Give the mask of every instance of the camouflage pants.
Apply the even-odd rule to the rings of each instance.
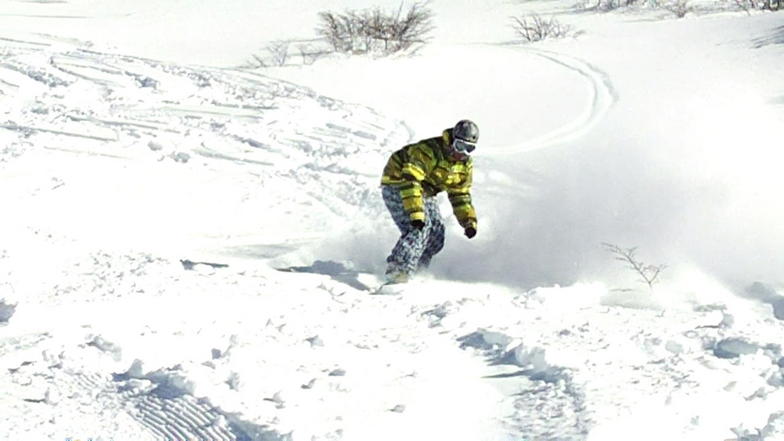
[[[409,216],[405,211],[399,190],[391,186],[385,185],[382,189],[382,197],[394,221],[401,233],[401,236],[387,258],[387,272],[400,271],[410,274],[428,266],[433,256],[439,252],[444,247],[445,229],[440,213],[436,197],[424,198],[425,212],[425,226],[421,231],[412,226]]]

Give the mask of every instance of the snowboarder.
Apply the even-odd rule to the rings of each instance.
[[[384,169],[381,182],[383,199],[393,219],[402,234],[387,259],[386,283],[404,283],[420,269],[427,268],[433,256],[443,248],[445,228],[439,210],[436,195],[446,190],[455,216],[469,240],[477,234],[477,216],[471,200],[470,190],[472,182],[473,161],[470,155],[476,147],[479,133],[478,126],[470,120],[461,120],[452,128],[444,130],[441,136],[423,140],[406,146],[392,154]]]

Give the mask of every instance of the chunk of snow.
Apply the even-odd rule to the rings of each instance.
[[[9,321],[14,314],[16,309],[16,305],[7,303],[5,300],[0,300],[0,323],[4,323]]]
[[[714,348],[714,355],[720,358],[736,358],[742,355],[755,354],[759,348],[757,345],[750,343],[738,338],[728,338],[718,342]]]

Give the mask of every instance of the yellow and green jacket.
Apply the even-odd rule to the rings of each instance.
[[[452,129],[446,129],[441,136],[423,140],[406,146],[392,154],[384,169],[381,184],[394,186],[400,191],[404,207],[411,220],[425,220],[424,198],[434,196],[442,191],[446,191],[458,222],[464,228],[477,226],[477,217],[472,202],[470,193],[473,166],[472,157],[462,162],[449,157],[447,150],[452,140]]]

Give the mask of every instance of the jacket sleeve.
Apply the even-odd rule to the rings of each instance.
[[[459,184],[447,189],[448,196],[455,216],[462,227],[466,228],[470,227],[477,228],[477,217],[475,209],[473,205],[470,192],[472,183],[472,174],[473,166],[471,161],[466,166],[466,177]]]
[[[415,144],[409,149],[406,161],[402,165],[402,174],[405,182],[399,186],[404,208],[406,212],[409,216],[410,220],[425,220],[424,205],[422,182],[433,167],[434,158],[432,153],[426,145],[422,144]]]

